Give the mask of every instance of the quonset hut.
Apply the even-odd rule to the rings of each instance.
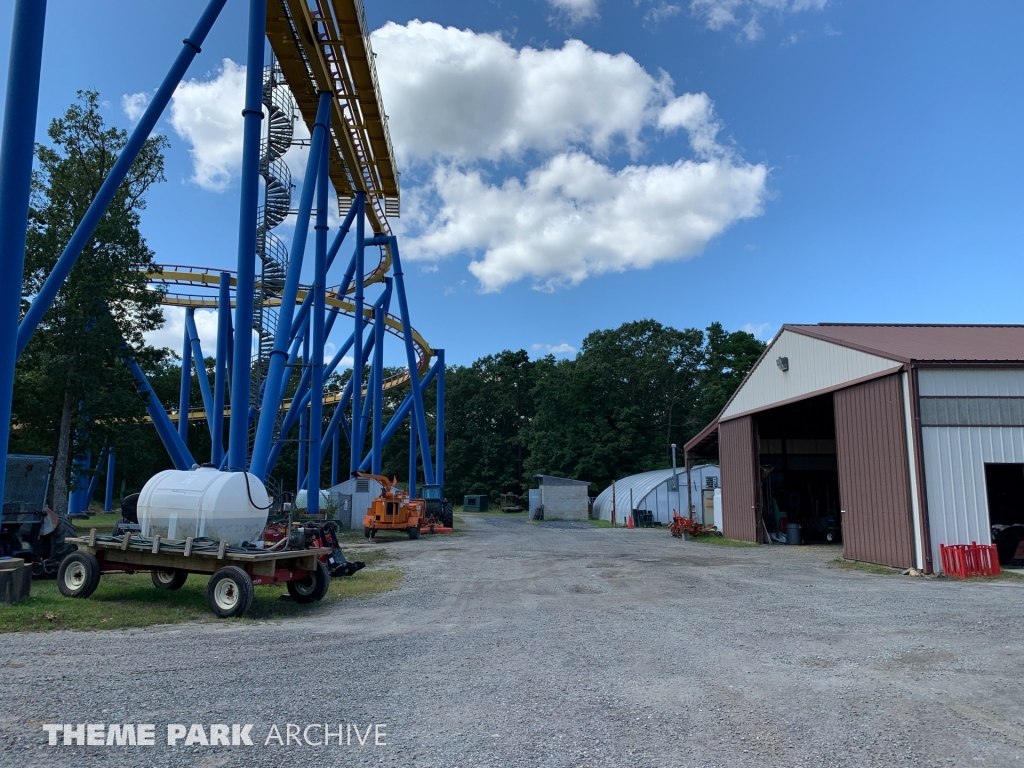
[[[616,524],[624,524],[631,509],[650,510],[653,514],[653,520],[666,525],[671,522],[673,510],[683,514],[687,507],[688,499],[685,468],[676,469],[677,482],[673,482],[673,469],[667,468],[633,475],[616,481],[614,487]],[[719,488],[720,471],[717,466],[703,465],[690,468],[690,503],[698,521],[709,524],[713,522],[711,508],[705,509],[703,502],[703,491]],[[613,506],[613,486],[608,486],[596,499],[593,506],[593,519],[610,520]]]

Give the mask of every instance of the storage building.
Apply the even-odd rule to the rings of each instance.
[[[1024,326],[852,325],[784,325],[716,419],[686,445],[687,462],[713,458],[721,463],[723,531],[727,537],[757,542],[780,536],[788,524],[803,524],[804,539],[841,537],[846,558],[901,568],[916,567],[928,572],[940,570],[939,544],[989,543],[1024,523]]]
[[[378,481],[368,478],[352,478],[332,487],[327,491],[335,507],[334,519],[344,528],[361,531],[363,527],[363,520],[374,498],[380,496],[382,488]]]
[[[545,520],[587,520],[589,516],[589,482],[541,474],[537,474],[539,497],[534,497],[531,493],[531,499],[538,498],[539,504],[543,507]],[[532,519],[536,510],[530,509]]]
[[[671,522],[673,510],[685,515],[688,499],[692,507],[692,514],[699,522],[713,524],[713,490],[720,487],[720,467],[709,465],[690,467],[690,491],[688,496],[686,481],[686,471],[683,467],[676,470],[676,479],[674,483],[672,468],[649,471],[615,481],[614,488],[610,485],[599,494],[593,505],[593,519],[610,520],[614,502],[617,524],[624,525],[631,510],[636,509],[651,511],[654,521],[667,525]]]

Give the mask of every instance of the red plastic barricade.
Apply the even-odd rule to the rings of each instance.
[[[999,576],[1000,569],[996,545],[981,545],[973,542],[969,545],[946,545],[940,544],[940,552],[942,568],[947,575],[959,578],[966,578],[986,576]]]

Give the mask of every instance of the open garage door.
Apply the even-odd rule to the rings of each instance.
[[[901,568],[913,567],[914,545],[909,486],[909,475],[901,377],[897,373],[834,392],[836,444],[841,503],[844,556],[850,559]]]
[[[721,469],[723,525],[723,535],[728,538],[760,543],[763,539],[759,503],[759,474],[756,431],[753,417],[745,416],[721,422],[719,426],[719,450]]]

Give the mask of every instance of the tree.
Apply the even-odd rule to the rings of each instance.
[[[15,418],[21,439],[54,456],[53,507],[59,512],[67,509],[69,459],[86,449],[98,453],[101,445],[120,445],[119,455],[127,456],[149,437],[138,434],[138,421],[145,415],[144,406],[118,352],[127,343],[144,369],[160,369],[166,352],[147,348],[142,334],[163,324],[159,292],[148,290],[146,272],[154,267],[153,254],[139,231],[140,217],[149,188],[164,179],[163,150],[169,145],[165,137],[149,138],[37,330],[19,364],[16,383]],[[126,131],[106,126],[99,112],[99,95],[93,91],[79,91],[77,102],[50,124],[47,134],[54,146],[36,146],[38,168],[34,173],[26,250],[23,301],[25,307],[48,276],[128,139]]]

